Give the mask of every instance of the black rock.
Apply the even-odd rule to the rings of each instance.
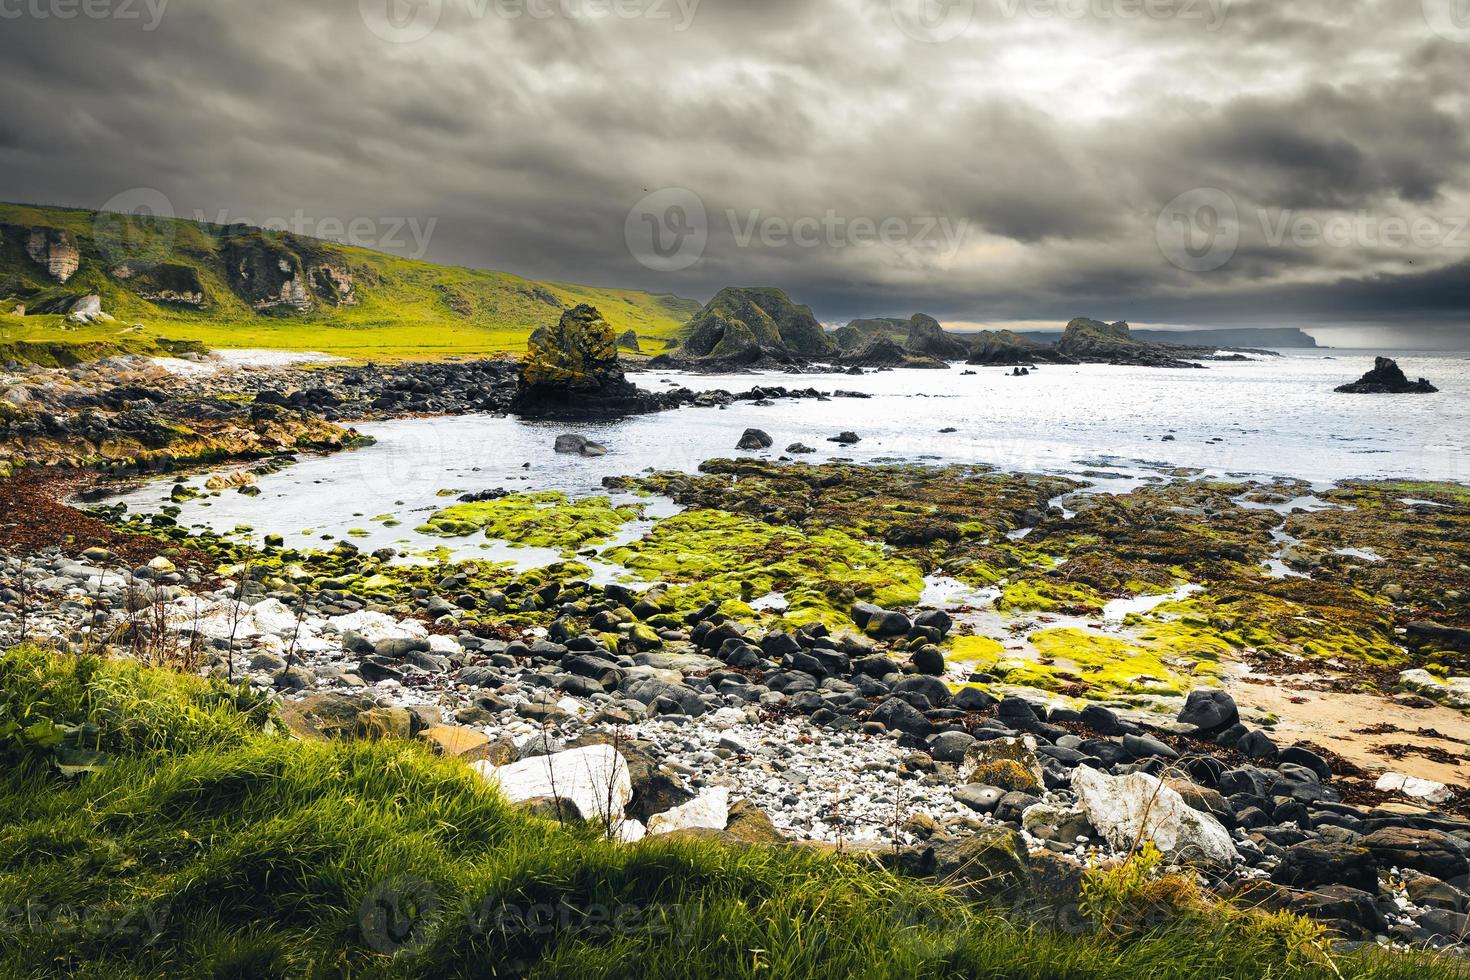
[[[1081,710],[1081,721],[1092,731],[1102,736],[1115,736],[1123,733],[1119,718],[1113,711],[1100,705],[1088,705]]]
[[[990,709],[999,703],[994,696],[977,688],[966,687],[962,689],[954,695],[951,703],[953,707],[966,711],[982,711]]]
[[[1123,749],[1131,756],[1135,758],[1157,757],[1171,760],[1179,758],[1179,753],[1170,746],[1156,739],[1147,736],[1125,735],[1122,742]]]
[[[1327,884],[1345,884],[1362,892],[1377,893],[1377,862],[1369,849],[1340,843],[1327,843],[1320,840],[1309,840],[1287,849],[1272,875],[1273,882],[1306,891]]]
[[[1470,873],[1470,847],[1448,834],[1433,830],[1392,827],[1377,830],[1365,837],[1361,843],[1373,853],[1380,867],[1391,868],[1412,869],[1442,880],[1452,880]]]
[[[1273,740],[1262,731],[1257,730],[1247,733],[1234,747],[1243,754],[1251,758],[1270,763],[1274,763],[1278,757],[1278,750]]]
[[[931,738],[929,749],[930,755],[937,761],[957,764],[963,761],[966,752],[976,741],[974,737],[964,732],[954,731],[945,731]]]
[[[886,728],[923,738],[933,731],[933,724],[918,710],[902,698],[892,696],[874,709],[870,718],[883,724]]]
[[[1002,790],[998,788],[981,784],[970,784],[957,789],[954,793],[955,801],[979,813],[989,814],[994,812],[1001,801],[1007,794]]]
[[[929,629],[937,629],[941,636],[947,635],[952,626],[952,619],[947,613],[941,610],[930,610],[921,613],[914,618],[914,626]]]
[[[999,719],[1017,728],[1025,727],[1030,728],[1044,721],[1045,716],[1044,711],[1038,711],[1028,700],[1015,696],[1007,696],[1001,700],[997,712]]]
[[[1334,391],[1341,393],[1383,394],[1436,393],[1438,389],[1422,377],[1412,383],[1393,359],[1377,356],[1374,368],[1365,374],[1356,382],[1338,387]]]
[[[400,659],[412,652],[428,652],[430,648],[427,639],[415,638],[392,638],[379,641],[375,644],[374,651],[377,657],[389,659]]]
[[[747,428],[737,444],[737,448],[741,450],[752,451],[770,448],[774,444],[771,436],[762,430],[753,428]]]
[[[922,694],[932,707],[944,707],[950,703],[951,695],[947,686],[936,677],[924,675],[913,675],[904,678],[893,685],[893,692],[897,695],[912,693]]]
[[[1207,735],[1227,729],[1239,721],[1238,709],[1232,697],[1226,692],[1218,690],[1199,690],[1191,692],[1177,719],[1181,723],[1194,726],[1200,735]]]
[[[1320,780],[1331,779],[1332,771],[1328,763],[1315,752],[1300,746],[1292,746],[1280,751],[1279,761],[1284,764],[1288,763],[1305,767],[1315,773]]]
[[[923,674],[935,676],[942,676],[946,670],[946,664],[943,652],[937,647],[931,644],[927,644],[914,653],[912,660],[915,670]]]

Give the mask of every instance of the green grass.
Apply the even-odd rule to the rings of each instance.
[[[0,777],[0,894],[6,919],[0,933],[0,975],[88,977],[723,977],[1244,977],[1249,976],[1452,977],[1451,965],[1418,957],[1321,959],[1299,921],[1243,914],[1182,916],[1175,925],[1119,932],[1117,913],[1141,887],[1116,878],[1090,896],[1115,928],[1082,936],[1015,924],[1003,914],[963,903],[955,895],[846,859],[824,857],[806,850],[661,840],[626,847],[513,810],[468,767],[405,743],[307,743],[269,734],[247,718],[236,726],[145,742],[95,775],[67,782],[39,765],[9,766]],[[47,703],[74,725],[93,719],[96,690],[137,686],[136,699],[156,702],[144,722],[171,730],[170,711],[193,704],[203,687],[193,680],[92,661],[79,673],[62,656],[12,650],[5,678],[7,697],[25,704]]]
[[[0,203],[0,225],[52,228],[72,233],[82,256],[77,273],[63,286],[54,282],[26,254],[19,234],[6,234],[0,245],[0,297],[32,289],[40,292],[23,300],[8,299],[0,313],[0,354],[24,355],[18,344],[113,343],[136,349],[161,339],[198,341],[212,348],[266,348],[319,351],[348,357],[387,359],[522,351],[532,329],[556,321],[563,310],[584,302],[594,304],[619,335],[628,329],[655,343],[644,347],[657,353],[658,341],[671,339],[700,307],[696,301],[633,290],[530,280],[507,273],[437,265],[320,240],[171,219],[130,220],[89,211]],[[231,240],[267,245],[307,262],[320,259],[341,263],[351,271],[358,304],[340,306],[318,297],[311,312],[258,312],[233,290],[223,252]],[[142,299],[137,282],[112,274],[123,259],[192,269],[207,299],[203,309]],[[97,292],[116,322],[72,330],[60,315],[9,316],[16,301],[37,309],[50,298]],[[122,333],[137,322],[144,330]]]

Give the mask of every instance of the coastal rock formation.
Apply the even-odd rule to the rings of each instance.
[[[850,367],[866,367],[870,368],[893,367],[942,369],[948,366],[945,362],[936,358],[913,354],[889,337],[883,336],[875,339],[859,349],[841,355],[838,359],[838,363]]]
[[[749,364],[767,358],[778,361],[800,358],[823,358],[834,354],[834,346],[808,307],[793,303],[785,293],[775,288],[730,288],[722,289],[686,326],[681,352],[689,357]]]
[[[25,245],[27,254],[34,262],[46,269],[47,275],[59,283],[65,284],[79,268],[80,254],[71,232],[50,228],[34,228],[29,230]]]
[[[966,363],[977,365],[992,365],[1007,366],[1030,365],[1040,362],[1055,363],[1076,363],[1075,359],[1052,348],[1039,345],[1010,330],[986,330],[973,335],[971,351]]]
[[[310,312],[313,308],[312,297],[307,288],[307,278],[299,256],[282,246],[266,240],[261,235],[246,235],[227,240],[222,252],[231,289],[243,300],[260,312],[288,310],[300,313]]]
[[[152,264],[130,259],[111,269],[113,278],[125,280],[136,295],[152,302],[202,308],[206,305],[207,299],[203,285],[196,270],[189,266],[173,263]]]
[[[1427,380],[1422,377],[1412,383],[1393,359],[1381,356],[1376,358],[1374,368],[1365,374],[1356,382],[1340,386],[1334,390],[1339,393],[1380,394],[1434,393],[1439,390]]]
[[[1070,321],[1056,348],[1057,352],[1082,362],[1182,368],[1196,368],[1201,366],[1182,359],[1188,356],[1203,356],[1215,353],[1211,351],[1144,343],[1133,337],[1127,322],[1106,323],[1086,318],[1078,318]]]
[[[638,335],[634,330],[630,329],[619,336],[617,342],[618,347],[636,353],[641,353]]]
[[[881,337],[887,337],[901,343],[906,341],[909,334],[909,322],[898,318],[864,318],[853,320],[832,333],[831,338],[841,352],[854,351]]]
[[[667,406],[668,395],[658,396],[643,392],[626,379],[618,360],[617,341],[612,328],[595,308],[584,303],[564,313],[555,326],[538,328],[530,337],[526,355],[518,371],[517,391],[510,410],[518,415],[534,417],[619,415],[657,410]]]
[[[964,360],[970,355],[970,347],[959,339],[945,332],[939,323],[931,317],[924,314],[914,314],[909,321],[909,333],[903,348],[911,354],[947,361]]]
[[[311,264],[308,271],[312,290],[316,296],[334,306],[349,307],[359,305],[354,281],[350,270],[344,261],[328,259],[319,259]]]

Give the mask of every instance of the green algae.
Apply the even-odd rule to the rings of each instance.
[[[627,523],[643,518],[644,504],[614,506],[608,497],[592,497],[574,501],[559,491],[544,491],[530,494],[515,494],[489,501],[459,504],[436,512],[418,532],[449,537],[462,537],[481,531],[487,536],[521,545],[551,548],[567,551],[611,540]]]
[[[1042,577],[1028,577],[1003,585],[997,605],[1002,612],[1060,612],[1072,614],[1099,614],[1107,599],[1088,586]]]
[[[725,604],[727,614],[751,618],[750,601],[772,592],[784,593],[789,604],[785,617],[794,622],[816,621],[849,624],[848,610],[853,601],[861,599],[887,606],[906,606],[916,604],[923,587],[923,571],[915,564],[886,554],[881,548],[834,529],[807,533],[794,527],[768,524],[745,516],[714,510],[694,510],[660,521],[642,541],[609,550],[603,557],[621,564],[642,578],[673,583],[667,595],[680,607],[696,608],[710,602]]]

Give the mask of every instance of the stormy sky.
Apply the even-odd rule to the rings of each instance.
[[[268,223],[424,258],[557,280],[647,288],[705,300],[723,285],[780,285],[827,321],[925,311],[950,324],[1052,325],[1077,314],[1159,325],[1307,326],[1327,340],[1470,348],[1470,149],[1466,135],[1470,8],[1461,0],[311,0],[0,0],[0,199],[124,210],[163,203],[178,216]]]

